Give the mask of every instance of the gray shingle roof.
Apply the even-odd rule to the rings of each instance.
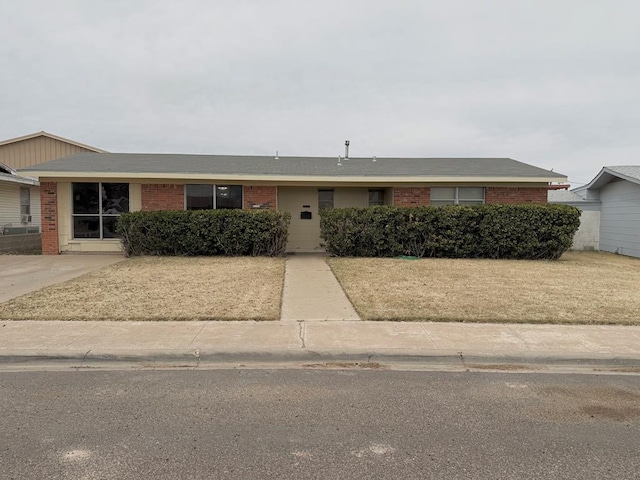
[[[581,202],[585,201],[582,197],[575,193],[571,191],[567,190],[548,190],[548,201],[552,203],[557,202]]]
[[[615,173],[621,174],[621,175],[635,179],[640,181],[640,165],[628,165],[624,166],[610,166],[604,167],[607,169]]]
[[[342,159],[340,166],[336,157],[291,157],[251,156],[161,154],[82,153],[77,155],[54,160],[22,170],[25,174],[30,171],[59,173],[66,172],[161,174],[202,174],[280,176],[299,176],[303,177],[326,176],[346,177],[353,176],[390,177],[493,177],[546,178],[564,180],[566,176],[507,158],[376,158],[356,158]]]

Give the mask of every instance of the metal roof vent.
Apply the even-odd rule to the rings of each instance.
[[[350,142],[351,141],[347,140],[345,142],[345,159],[348,159],[349,157],[349,148]]]

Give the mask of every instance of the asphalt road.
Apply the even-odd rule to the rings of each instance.
[[[265,370],[213,370],[205,371],[140,371],[0,372],[0,479],[179,479],[200,478],[223,479],[454,479],[458,478],[479,479],[527,478],[534,479],[636,479],[640,477],[640,375],[589,375],[373,371]]]

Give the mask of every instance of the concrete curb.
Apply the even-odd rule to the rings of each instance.
[[[156,351],[67,352],[57,351],[32,353],[12,352],[0,353],[0,367],[35,366],[53,363],[71,368],[97,368],[116,365],[155,368],[187,367],[194,368],[215,365],[234,367],[247,363],[256,364],[278,364],[292,367],[311,366],[320,366],[324,364],[342,364],[346,368],[354,366],[401,364],[407,367],[449,366],[464,369],[488,369],[492,366],[497,368],[509,366],[516,370],[520,367],[540,368],[546,366],[586,368],[637,369],[640,374],[640,356],[630,356],[556,355],[520,354],[502,355],[466,354],[462,352],[412,352],[401,354],[395,351],[350,352],[338,351],[314,351],[301,349],[286,351],[279,350],[213,351]]]

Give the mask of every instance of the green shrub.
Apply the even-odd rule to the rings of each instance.
[[[422,257],[532,259],[558,259],[572,244],[573,236],[579,226],[580,211],[574,207],[552,204],[526,204],[512,205],[494,204],[469,206],[421,207],[415,208],[386,206],[363,208],[325,209],[321,211],[321,234],[328,252],[337,256],[391,257],[402,255]]]
[[[116,231],[121,238],[124,252],[126,256],[147,255],[194,256],[239,256],[243,255],[260,256],[278,256],[283,254],[286,246],[290,213],[265,210],[222,210],[132,212],[121,215],[118,220]]]

